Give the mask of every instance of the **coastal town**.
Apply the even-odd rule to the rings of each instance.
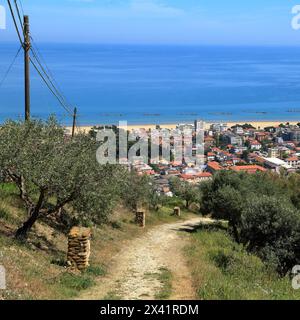
[[[197,184],[212,179],[213,175],[222,170],[231,170],[237,172],[245,172],[251,174],[258,172],[265,172],[269,170],[278,174],[288,174],[300,170],[300,124],[283,123],[279,125],[272,125],[262,128],[257,128],[250,124],[237,124],[233,126],[229,126],[225,123],[214,123],[204,128],[204,158],[202,164],[186,162],[179,162],[172,159],[169,161],[161,157],[156,161],[149,163],[138,161],[131,163],[132,168],[137,171],[140,175],[149,175],[154,177],[157,187],[157,191],[161,194],[171,197],[173,196],[169,182],[172,177],[177,177],[192,184]],[[177,124],[176,130],[191,130],[193,136],[197,135],[197,127],[202,122],[196,120],[194,124]],[[193,143],[189,146],[193,152],[198,148],[194,138]],[[150,138],[151,134],[151,130],[142,129]],[[171,145],[171,155],[173,150]],[[167,131],[171,129],[162,129]]]

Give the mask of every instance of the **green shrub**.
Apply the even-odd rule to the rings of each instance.
[[[198,232],[191,235],[193,238],[190,245],[187,249],[187,253],[190,267],[192,272],[194,283],[198,296],[202,300],[244,300],[251,300],[256,299],[260,300],[283,299],[300,299],[300,292],[292,289],[290,277],[279,277],[275,271],[265,266],[261,259],[253,254],[249,254],[242,245],[237,245],[229,235],[223,231],[202,229]]]
[[[229,229],[238,243],[243,243],[249,251],[259,255],[271,268],[275,267],[280,274],[284,275],[290,271],[293,266],[300,263],[300,254],[299,250],[300,242],[300,213],[294,205],[295,201],[295,193],[300,183],[300,177],[291,176],[287,178],[267,173],[250,175],[243,173],[237,173],[228,171],[217,174],[212,181],[200,185],[200,190],[202,191],[201,210],[203,214],[211,214],[214,219],[224,219],[228,221]],[[224,258],[220,255],[220,263],[225,263]]]
[[[289,203],[283,199],[279,199],[274,197],[263,196],[255,198],[255,201],[248,201],[248,205],[243,211],[242,217],[241,236],[243,241],[251,251],[257,254],[264,260],[277,269],[280,274],[285,274],[291,270],[294,266],[300,262],[300,254],[299,250],[300,238],[300,213]]]

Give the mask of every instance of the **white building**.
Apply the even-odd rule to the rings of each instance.
[[[228,130],[228,125],[224,123],[216,123],[211,125],[211,130],[217,132],[224,132]]]
[[[269,168],[275,171],[275,172],[280,173],[280,171],[282,168],[286,170],[292,170],[293,168],[284,161],[278,158],[264,158],[265,162],[265,165]]]
[[[296,156],[294,156],[286,159],[286,163],[290,166],[297,169],[298,168],[300,167],[300,161],[298,157]]]
[[[268,157],[271,158],[277,158],[279,154],[279,152],[278,148],[269,148],[268,151]]]
[[[254,150],[259,151],[262,147],[261,143],[255,140],[253,141],[251,141],[250,144],[251,150]]]

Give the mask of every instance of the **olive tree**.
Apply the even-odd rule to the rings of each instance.
[[[173,177],[175,178],[170,179],[170,183],[171,189],[174,194],[186,202],[185,206],[188,210],[190,206],[193,203],[199,203],[200,197],[200,193],[199,188],[186,181],[182,181],[177,177]]]
[[[0,129],[0,171],[3,176],[16,184],[19,191],[19,195],[27,211],[27,218],[23,225],[16,232],[16,238],[26,238],[33,225],[41,216],[47,217],[56,213],[68,204],[81,215],[89,216],[89,218],[97,223],[103,221],[112,209],[119,193],[120,183],[119,178],[123,171],[122,167],[106,165],[100,166],[96,160],[97,143],[85,135],[79,134],[72,139],[64,134],[64,130],[53,117],[46,121],[36,120],[24,122],[18,121],[7,121]]]
[[[148,206],[150,203],[150,193],[154,192],[152,182],[148,176],[144,175],[138,175],[133,169],[127,176],[124,182],[124,187],[122,193],[122,198],[125,205],[131,210],[136,211],[141,206]]]
[[[294,208],[290,202],[283,198],[263,196],[257,196],[248,200],[241,217],[242,223],[242,231],[241,236],[242,240],[250,251],[257,253],[260,257],[274,265],[280,273],[284,274],[291,269],[296,264],[300,263],[300,255],[299,251],[300,241],[300,212]]]

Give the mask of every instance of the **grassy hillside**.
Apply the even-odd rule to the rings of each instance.
[[[267,268],[258,257],[247,253],[244,248],[233,241],[226,231],[225,227],[215,226],[200,226],[197,232],[193,233],[191,243],[187,249],[187,255],[190,267],[192,272],[194,284],[199,299],[209,300],[214,299],[220,300],[235,299],[240,300],[244,299],[249,300],[256,299],[260,300],[287,299],[300,299],[300,291],[293,290],[290,277],[280,278],[276,272],[267,269]]]
[[[147,216],[147,226],[145,231],[134,224],[134,215],[122,208],[117,209],[108,223],[99,227],[92,227],[93,231],[91,265],[85,273],[69,273],[65,266],[67,246],[67,239],[66,235],[68,228],[55,224],[53,220],[42,219],[34,227],[26,244],[14,240],[14,232],[26,217],[26,213],[18,197],[17,192],[11,184],[2,184],[0,188],[0,265],[6,266],[7,274],[8,290],[0,292],[0,299],[73,299],[83,290],[93,286],[96,278],[109,272],[111,258],[115,255],[126,242],[158,224],[178,220],[178,218],[170,216],[172,206],[162,208],[157,212],[149,212]],[[183,213],[182,219],[186,219],[187,213]]]

